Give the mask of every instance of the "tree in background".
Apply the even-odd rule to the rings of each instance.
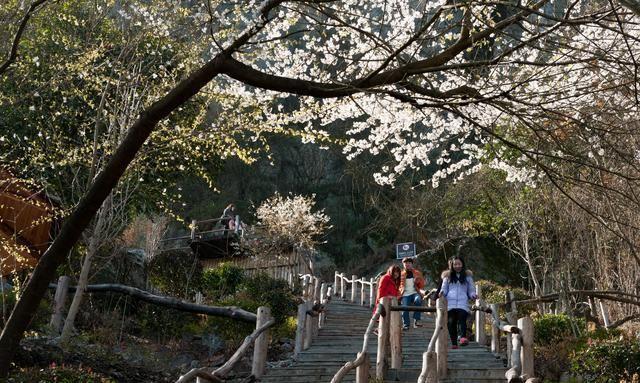
[[[315,211],[315,195],[309,196],[296,195],[290,196],[283,196],[277,193],[261,203],[256,209],[257,224],[249,230],[248,240],[243,245],[258,257],[265,257],[270,258],[290,255],[295,249],[314,250],[322,238],[331,227],[329,223],[330,219],[322,210]],[[310,252],[304,251],[298,253],[306,255],[305,260],[309,265],[310,269],[314,270]]]

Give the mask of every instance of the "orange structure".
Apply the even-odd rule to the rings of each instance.
[[[56,206],[42,193],[29,183],[14,176],[7,170],[0,168],[0,257],[1,275],[5,275],[25,269],[34,267],[40,257],[48,247],[53,237],[57,221],[54,219]]]

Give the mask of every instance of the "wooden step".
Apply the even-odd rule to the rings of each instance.
[[[269,383],[284,382],[288,383],[329,382],[340,368],[348,361],[353,361],[362,348],[363,336],[372,315],[372,310],[367,306],[346,302],[334,298],[327,307],[326,326],[318,331],[318,337],[314,339],[310,348],[300,353],[296,361],[288,367],[269,368],[261,381]],[[448,375],[445,383],[469,383],[474,382],[483,383],[504,382],[506,369],[501,358],[496,358],[487,347],[471,342],[468,346],[454,350],[450,349],[448,355]],[[399,383],[408,382],[416,383],[422,368],[422,357],[434,332],[434,316],[423,313],[422,319],[423,327],[402,331],[402,368],[397,371],[389,370],[385,380]],[[368,349],[371,376],[375,376],[375,368],[377,348],[377,337],[371,336]],[[351,383],[355,381],[355,369],[345,376],[344,383]]]

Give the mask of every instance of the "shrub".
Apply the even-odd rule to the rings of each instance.
[[[171,250],[156,255],[149,265],[148,278],[152,285],[164,294],[175,297],[191,299],[200,288],[202,281],[202,268],[196,256],[190,251]]]
[[[277,323],[283,323],[288,316],[296,312],[296,298],[286,281],[272,278],[266,274],[262,273],[252,278],[246,279],[237,295],[246,299],[255,301],[256,305],[254,311],[260,306],[268,306],[271,310],[271,315],[275,318]]]
[[[516,300],[529,298],[528,294],[524,289],[498,285],[494,282],[486,280],[478,280],[477,283],[480,287],[483,300],[488,304],[501,304],[505,302],[506,292],[508,291],[512,291]],[[520,315],[526,315],[536,310],[534,305],[518,305],[517,310]]]
[[[212,269],[208,269],[203,272],[202,279],[202,291],[208,296],[214,299],[218,299],[236,292],[244,280],[244,273],[243,269],[230,263],[222,263],[217,267]]]
[[[545,314],[533,318],[534,326],[534,344],[539,345],[547,345],[574,337],[571,320],[573,320],[575,324],[578,328],[585,328],[586,324],[584,318],[571,318],[565,314],[560,314],[556,315],[552,314]]]
[[[222,306],[237,306],[254,313],[261,306],[268,306],[271,310],[271,315],[276,319],[276,327],[271,331],[279,337],[290,337],[295,331],[295,318],[290,318],[296,311],[296,298],[286,282],[272,278],[265,274],[260,274],[256,276],[246,278],[235,294],[219,302]],[[209,317],[207,321],[210,327],[226,341],[228,351],[234,351],[244,338],[255,329],[255,324],[243,322],[226,318]]]
[[[571,357],[571,367],[573,372],[582,376],[587,382],[606,383],[631,382],[636,380],[640,374],[640,342],[637,340],[632,340],[621,337],[614,339],[602,339],[589,337],[584,344]]]

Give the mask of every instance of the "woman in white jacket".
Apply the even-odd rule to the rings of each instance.
[[[449,262],[449,270],[445,270],[442,274],[442,285],[440,295],[446,297],[448,305],[448,328],[452,344],[452,348],[458,349],[458,328],[460,328],[460,345],[465,345],[469,343],[466,337],[466,321],[470,311],[468,301],[471,299],[477,299],[477,297],[471,271],[466,269],[463,258],[459,256],[454,256]]]

